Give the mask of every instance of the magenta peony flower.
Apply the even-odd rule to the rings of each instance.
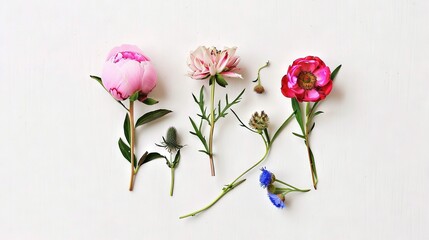
[[[238,78],[242,78],[241,74],[235,73],[240,69],[236,68],[241,58],[235,56],[236,47],[230,48],[226,48],[222,51],[218,50],[214,47],[208,48],[204,46],[199,46],[195,51],[191,52],[190,56],[188,60],[188,65],[191,69],[189,76],[194,79],[205,79],[210,76],[214,76],[217,74],[227,77]]]
[[[139,90],[140,95],[139,100],[144,100],[156,85],[157,81],[157,74],[148,57],[144,55],[142,51],[137,46],[124,44],[118,47],[113,48],[108,55],[103,69],[101,77],[103,85],[111,94],[115,99],[121,101],[126,99]]]
[[[284,96],[291,98],[296,98],[300,102],[316,102],[324,99],[332,91],[332,83],[330,70],[320,58],[313,56],[306,56],[308,57],[296,59],[291,66],[289,66],[287,74],[282,79],[282,85],[281,90]]]

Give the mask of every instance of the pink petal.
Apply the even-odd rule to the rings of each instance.
[[[122,52],[135,52],[140,54],[144,56],[149,61],[151,60],[145,55],[141,49],[134,45],[127,44],[123,44],[123,45],[116,47],[113,48],[109,53],[106,58],[106,61],[115,56],[117,53]]]
[[[219,73],[223,76],[233,78],[238,78],[243,79],[241,75],[237,73],[230,71],[226,72]]]
[[[141,65],[141,67],[143,70],[143,75],[141,78],[141,82],[140,91],[144,93],[146,95],[152,91],[155,87],[157,83],[157,74],[155,69],[151,63],[149,62],[143,62],[139,64]]]
[[[325,86],[330,80],[331,82],[330,75],[330,71],[329,67],[323,67],[325,68],[320,68],[318,69],[314,72],[313,73],[316,77],[316,86]]]
[[[320,95],[318,91],[314,89],[310,89],[312,90],[306,90],[305,93],[304,101],[315,102],[319,100],[320,100]]]

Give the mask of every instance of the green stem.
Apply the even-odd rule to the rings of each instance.
[[[135,159],[134,158],[135,133],[134,120],[134,101],[130,100],[129,112],[130,128],[130,151],[131,157],[130,161],[131,165],[131,177],[130,182],[129,191],[133,191],[135,177],[136,171],[135,173],[134,163]]]
[[[264,68],[268,67],[269,66],[269,62],[268,60],[265,64],[258,69],[257,77],[258,81],[258,85],[261,85],[260,75],[260,71]]]
[[[208,205],[205,207],[201,209],[186,215],[181,216],[180,219],[186,218],[189,217],[194,216],[208,209],[214,205],[216,203],[224,196],[230,191],[245,181],[247,179],[244,179],[240,181],[231,186],[226,187],[219,196]]]
[[[311,171],[313,186],[316,191],[317,189],[317,182],[318,184],[317,172],[315,164],[314,158],[311,151],[309,139],[310,131],[309,127],[310,128],[311,119],[312,112],[316,104],[314,104],[310,111],[308,115],[306,115],[305,129],[305,133],[304,138],[305,136],[305,142],[307,150],[309,160]],[[308,102],[306,108],[310,108],[311,106]]]
[[[237,181],[243,176],[257,166],[266,158],[269,152],[270,148],[270,146],[267,141],[263,138],[263,139],[265,146],[265,152],[262,158],[257,162],[241,174],[230,184],[228,185],[231,185],[235,183]]]
[[[215,204],[225,195],[237,186],[245,181],[247,179],[238,180],[250,171],[256,167],[266,159],[273,143],[275,139],[280,133],[291,119],[294,117],[294,113],[285,120],[285,121],[276,132],[269,145],[268,140],[264,139],[264,135],[260,135],[262,138],[264,142],[265,148],[265,152],[261,159],[241,174],[223,189],[222,193],[213,201],[208,205],[205,207],[201,209],[186,215],[180,217],[180,219],[186,218],[192,216],[194,216],[210,208]],[[267,131],[266,134],[267,139],[269,139],[269,136]]]
[[[305,190],[297,188],[289,184],[287,184],[287,183],[277,179],[275,179],[275,182],[278,182],[287,186],[293,189],[294,190],[301,192],[307,192],[311,190],[309,189],[305,189]],[[281,189],[283,188],[279,188],[277,189]]]
[[[282,131],[287,125],[291,120],[292,119],[295,117],[295,112],[291,114],[283,123],[278,129],[275,133],[271,140],[271,144],[270,147],[274,142],[275,140],[279,135]]]
[[[266,127],[263,131],[267,141],[267,142],[268,145],[272,145],[271,144],[270,136],[269,136],[267,128]]]
[[[175,168],[171,168],[171,177],[170,192],[170,196],[173,196],[174,184],[175,172]]]
[[[211,82],[210,103],[210,126],[209,145],[209,153],[210,163],[211,175],[214,176],[215,176],[215,171],[213,157],[213,137],[215,124],[214,107],[214,102],[215,88],[216,82],[214,78],[215,77],[211,77],[213,78]]]

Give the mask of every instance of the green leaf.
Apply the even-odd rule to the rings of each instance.
[[[162,155],[157,152],[152,152],[148,154],[147,154],[146,158],[143,160],[140,166],[153,160],[161,158],[167,159],[166,158],[164,155]]]
[[[209,152],[204,150],[197,150],[200,152],[207,154],[209,156],[210,156]]]
[[[152,98],[146,98],[143,102],[144,104],[149,105],[153,105],[158,103],[160,102]]]
[[[331,74],[331,79],[334,80],[340,69],[341,69],[342,65],[339,65],[339,66],[335,68],[333,72]]]
[[[175,168],[177,167],[180,161],[181,157],[180,150],[178,150],[175,156],[175,158],[172,164],[172,167]]]
[[[221,117],[225,117],[227,114],[227,110],[231,108],[232,106],[241,102],[242,95],[244,94],[245,90],[244,88],[237,97],[230,103],[228,103],[228,96],[226,93],[225,99],[227,103],[222,110],[223,111],[219,111],[218,115],[215,118],[215,122],[221,118]]]
[[[96,80],[103,88],[107,92],[110,94],[108,90],[106,89],[102,83],[102,79],[100,77],[92,75],[90,75],[90,77]],[[115,101],[119,103],[122,107],[128,111],[129,111],[128,109],[122,102],[115,99]]]
[[[302,135],[298,134],[294,132],[292,132],[292,134],[300,138],[304,139],[306,138]]]
[[[172,112],[171,110],[163,109],[157,109],[159,110],[152,111],[145,114],[138,119],[136,123],[136,127],[138,127],[142,125],[158,119],[166,115],[167,114]]]
[[[310,163],[311,163],[312,175],[314,176],[315,182],[315,188],[316,188],[318,181],[317,170],[316,168],[314,156],[312,151],[309,147]]]
[[[306,107],[306,116],[310,116],[309,115],[312,109],[311,104],[310,102],[307,102]]]
[[[312,131],[315,126],[315,122],[314,121],[311,128],[310,129],[310,133]]]
[[[122,139],[120,138],[118,142],[119,147],[121,152],[125,159],[129,161],[131,164],[131,151],[129,146],[125,143],[124,143]],[[138,161],[134,161],[134,167],[136,167],[137,163],[137,162]],[[136,160],[135,155],[134,158]]]
[[[292,103],[292,107],[295,113],[295,117],[302,131],[302,134],[305,135],[303,119],[302,118],[302,114],[299,102],[295,99],[297,98],[293,98],[291,99]]]
[[[318,111],[313,115],[316,116],[320,114],[325,113],[322,111]]]
[[[130,101],[136,101],[138,99],[139,95],[139,91],[137,91],[129,97]]]
[[[148,153],[148,151],[146,151],[139,160],[138,163],[138,167],[140,167],[144,162],[147,157]]]
[[[130,142],[130,121],[128,113],[127,113],[125,118],[123,126],[124,130],[124,134],[126,139],[129,144]]]
[[[92,75],[90,75],[91,78],[95,80],[101,85],[103,86],[104,89],[104,87],[102,83],[102,79],[100,77]]]
[[[222,75],[218,74],[216,74],[215,77],[216,81],[220,86],[225,87],[228,85],[228,84],[225,79],[224,79]]]

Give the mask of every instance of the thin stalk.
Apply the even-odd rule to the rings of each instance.
[[[261,135],[264,141],[266,149],[265,153],[261,159],[256,163],[244,172],[241,174],[233,181],[229,184],[223,189],[221,194],[213,201],[208,205],[205,207],[201,209],[186,215],[180,217],[180,219],[186,218],[192,216],[194,216],[210,208],[215,204],[224,196],[229,192],[231,191],[237,186],[245,181],[247,179],[243,179],[239,181],[239,179],[258,165],[267,157],[269,150],[269,146],[266,141],[264,137]]]
[[[235,183],[237,181],[243,176],[257,166],[266,158],[269,152],[270,148],[270,147],[264,137],[261,138],[263,139],[265,146],[265,152],[262,158],[257,162],[245,171],[240,175],[230,184],[228,185],[231,185]]]
[[[259,68],[257,74],[258,85],[261,85],[260,75],[260,71],[264,68],[268,67],[269,65],[269,61],[267,61],[264,65]]]
[[[175,172],[175,168],[171,168],[171,177],[170,192],[170,196],[173,196],[174,184]]]
[[[181,216],[179,219],[181,219],[189,217],[194,216],[208,209],[214,205],[216,203],[224,196],[230,191],[245,181],[247,179],[244,179],[240,181],[231,186],[228,187],[224,189],[220,195],[208,205],[205,207],[201,209],[186,215]]]
[[[130,151],[131,155],[130,159],[131,165],[131,177],[130,182],[129,191],[133,191],[135,175],[136,173],[134,167],[134,160],[135,162],[134,155],[135,136],[134,117],[134,102],[130,100],[129,112],[130,118],[130,139],[131,137],[130,144]]]
[[[213,137],[215,124],[214,107],[214,103],[215,87],[216,83],[214,79],[212,81],[210,96],[210,126],[209,145],[209,154],[210,162],[211,176],[215,176],[215,170],[213,158]]]
[[[194,216],[210,208],[220,200],[220,199],[237,186],[244,182],[247,179],[238,180],[250,171],[256,167],[266,159],[273,143],[275,139],[294,116],[294,113],[289,116],[279,128],[276,132],[270,143],[265,138],[263,134],[260,134],[261,138],[263,139],[265,148],[265,152],[261,159],[241,174],[236,178],[229,184],[224,187],[221,194],[213,201],[208,205],[205,207],[201,209],[186,215],[180,217],[180,219],[186,218],[189,217]],[[266,131],[266,136],[268,140],[269,138],[268,131]]]
[[[302,192],[307,192],[311,190],[309,189],[305,189],[305,190],[297,188],[289,184],[287,184],[287,183],[277,179],[275,181],[287,186],[293,189],[294,190]],[[276,188],[279,189],[283,189],[281,188]]]

